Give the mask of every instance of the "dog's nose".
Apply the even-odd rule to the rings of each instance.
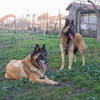
[[[49,61],[45,60],[45,64],[46,63]]]

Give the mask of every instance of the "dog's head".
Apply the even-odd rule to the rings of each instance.
[[[47,54],[47,53],[45,45],[41,46],[43,47],[41,49],[37,43],[36,45],[33,52],[31,53],[31,57],[32,63],[34,66],[43,68],[44,70],[47,66],[46,67],[47,60],[46,58]]]
[[[72,33],[73,35],[74,30],[75,26],[74,28],[74,24],[73,20],[70,20],[66,18],[65,21],[65,25],[63,31],[64,29],[64,33]]]
[[[67,18],[65,19],[65,23],[64,27],[71,26],[69,27],[74,27],[74,21]]]

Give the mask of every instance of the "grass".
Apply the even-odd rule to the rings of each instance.
[[[88,48],[86,52],[86,64],[85,66],[81,66],[82,61],[81,56],[78,52],[77,57],[77,64],[73,63],[73,65],[72,70],[68,70],[67,66],[68,64],[68,56],[66,56],[66,65],[64,70],[60,71],[58,70],[61,66],[61,56],[59,46],[59,38],[50,36],[34,35],[28,34],[6,33],[0,32],[0,100],[100,100],[100,42],[97,42],[96,39],[85,38],[85,41],[88,46]],[[45,43],[47,48],[48,54],[48,65],[47,63],[48,68],[46,72],[49,78],[59,82],[59,85],[55,86],[54,86],[43,84],[29,82],[28,79],[18,80],[14,80],[6,79],[4,78],[5,70],[7,64],[10,60],[15,59],[23,59],[33,50],[32,46],[33,48],[37,42],[41,46]]]

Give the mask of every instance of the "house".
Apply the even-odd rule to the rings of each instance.
[[[58,31],[59,29],[59,16],[51,16],[46,13],[41,14],[39,17],[38,15],[37,21],[37,25],[40,31],[46,30],[50,32],[53,32],[54,30]],[[61,29],[63,27],[64,21],[63,19],[61,22]],[[65,16],[64,14],[60,14],[60,16],[61,18]],[[61,20],[61,19],[60,18],[60,20]]]
[[[97,19],[98,19],[95,11],[93,6],[90,4],[86,4],[76,3],[72,3],[68,5],[66,9],[67,10],[69,11],[69,15],[67,16],[69,19],[74,21],[75,27],[75,31],[78,32],[84,36],[91,37],[96,37],[97,27]],[[100,10],[100,5],[96,5],[97,8],[99,12]]]
[[[15,21],[16,16],[13,14],[8,14],[6,15],[1,18],[0,19],[0,31],[5,30],[5,31],[8,30],[13,29],[12,25],[11,25],[13,21]]]

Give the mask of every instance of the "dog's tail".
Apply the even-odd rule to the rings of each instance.
[[[88,47],[82,39],[83,44],[86,50]]]
[[[85,51],[88,47],[85,43],[82,37],[79,33],[76,33],[75,35],[76,43],[79,44],[79,45],[84,47],[85,49]]]

